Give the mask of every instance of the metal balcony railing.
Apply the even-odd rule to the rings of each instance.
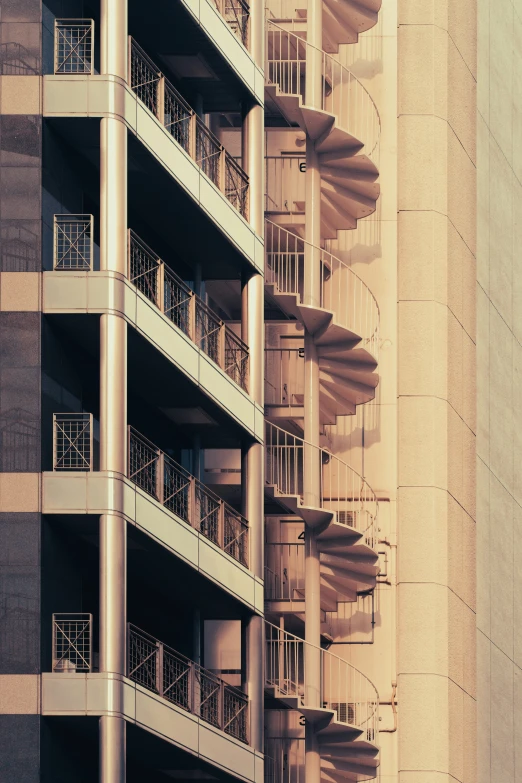
[[[248,196],[249,180],[246,174],[215,136],[148,56],[133,39],[130,39],[129,62],[130,86],[137,96],[165,127],[174,139],[197,164],[206,175],[226,197],[245,219],[248,219]]]
[[[380,311],[376,299],[369,288],[352,268],[335,256],[321,248],[312,245],[294,234],[267,220],[265,224],[265,283],[274,285],[276,291],[282,294],[294,294],[299,296],[302,303],[304,298],[305,259],[312,256],[319,269],[319,285],[317,293],[320,307],[334,313],[334,321],[362,339],[364,348],[378,361],[379,341]],[[267,161],[268,170],[278,168],[274,165],[278,160],[283,168],[286,164],[285,159],[280,157]],[[282,201],[288,204],[290,196],[286,195]],[[269,194],[272,183],[268,178],[267,183]],[[302,193],[302,190],[295,190],[295,194]],[[277,176],[274,181],[274,185],[279,180]],[[301,160],[297,159],[294,167]]]
[[[53,418],[53,471],[91,471],[93,467],[93,421],[92,414],[86,413],[54,413]]]
[[[52,672],[90,672],[92,668],[92,614],[85,613],[77,614],[59,613],[52,616],[53,633],[52,654]]]
[[[133,231],[129,231],[129,280],[152,302],[234,381],[247,392],[248,386],[249,350],[245,343],[173,272],[164,263]]]
[[[312,645],[272,624],[265,621],[266,637],[265,686],[274,690],[274,696],[296,698],[300,705],[307,706],[307,693],[315,692],[307,682],[306,662],[310,649],[320,660],[321,681],[319,685],[318,702],[323,708],[335,711],[338,722],[357,727],[364,732],[364,738],[370,742],[377,744],[379,698],[375,686],[365,675],[345,660],[319,647]]]
[[[226,21],[234,33],[242,42],[246,48],[248,45],[248,34],[250,10],[249,5],[243,0],[214,0],[217,9]]]
[[[348,526],[364,535],[365,542],[371,547],[375,546],[377,527],[378,502],[374,491],[363,477],[340,459],[324,449],[315,446],[291,434],[267,421],[266,426],[265,453],[265,483],[274,486],[281,495],[298,496],[303,504],[307,505],[304,476],[305,459],[320,461],[321,468],[320,507],[335,513],[337,522]],[[314,499],[311,505],[316,505]]]
[[[206,722],[248,745],[248,698],[242,691],[229,685],[217,676],[136,627],[128,625],[128,662],[127,674],[130,679],[179,707],[197,716]]]
[[[366,155],[375,159],[378,150],[380,133],[380,118],[376,105],[367,90],[351,71],[330,55],[307,42],[303,36],[283,28],[267,18],[266,25],[266,49],[265,78],[268,84],[277,85],[280,93],[299,97],[306,106],[307,71],[313,76],[318,68],[321,73],[321,87],[318,101],[314,108],[336,116],[336,124],[364,146]]]
[[[93,215],[86,215],[56,214],[54,218],[54,245],[53,266],[54,270],[88,270],[92,268],[93,254]]]
[[[94,59],[94,21],[90,19],[55,19],[54,74],[92,74]]]
[[[248,568],[248,523],[242,516],[172,459],[129,426],[129,457],[128,478],[170,511],[175,514],[244,566]]]

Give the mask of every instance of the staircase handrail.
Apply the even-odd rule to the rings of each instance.
[[[339,523],[349,526],[364,536],[367,544],[373,548],[377,532],[378,503],[377,496],[365,478],[341,459],[325,449],[308,442],[267,421],[266,426],[265,451],[265,484],[275,486],[281,495],[296,496],[304,500],[304,457],[305,449],[320,451],[321,474],[320,503],[321,508],[334,512]]]
[[[374,101],[367,89],[351,70],[320,48],[310,43],[300,35],[285,29],[271,20],[266,18],[266,53],[265,76],[268,84],[278,85],[282,93],[301,96],[303,105],[306,105],[304,92],[306,68],[307,52],[313,52],[316,59],[320,59],[322,71],[322,84],[320,105],[315,108],[336,116],[339,127],[343,128],[364,145],[368,157],[375,159],[379,144],[381,128],[380,114]],[[295,55],[284,57],[270,57],[269,32],[275,32],[279,37],[279,49],[285,48],[287,53],[291,55],[292,44],[295,48]],[[355,86],[354,100],[347,99],[344,88]],[[282,44],[287,38],[288,44]]]
[[[379,346],[380,309],[376,299],[370,288],[350,266],[333,254],[313,244],[271,221],[265,218],[265,282],[274,283],[280,292],[299,295],[303,304],[303,288],[305,257],[307,252],[319,254],[320,276],[319,306],[332,312],[337,323],[362,337],[366,348],[377,361]]]
[[[297,699],[300,706],[306,707],[305,699],[306,667],[305,645],[316,650],[321,662],[321,681],[320,704],[322,708],[335,711],[338,722],[357,727],[366,733],[366,739],[377,745],[379,695],[376,687],[372,681],[352,664],[327,650],[304,640],[265,620],[266,661],[265,670],[265,687],[274,688],[275,698]]]

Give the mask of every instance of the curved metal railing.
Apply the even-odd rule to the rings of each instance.
[[[266,484],[275,486],[280,495],[299,496],[305,506],[305,478],[304,473],[305,453],[320,460],[321,468],[320,507],[335,513],[337,522],[350,527],[364,535],[365,542],[373,548],[377,530],[378,501],[374,491],[363,477],[343,461],[329,452],[285,431],[270,422],[266,422],[265,451],[265,476]]]
[[[296,698],[300,706],[306,706],[305,694],[307,649],[313,648],[314,654],[320,657],[321,673],[319,704],[325,709],[336,711],[338,722],[361,729],[367,740],[377,745],[379,699],[377,690],[371,680],[351,664],[326,650],[310,644],[299,638],[266,621],[265,623],[266,645],[265,687],[274,688],[276,697]]]
[[[320,283],[318,293],[320,307],[333,312],[335,322],[362,338],[364,346],[377,362],[379,345],[380,310],[374,295],[360,277],[345,263],[327,251],[313,245],[269,220],[265,220],[265,282],[274,285],[280,293],[298,295],[303,303],[305,270],[305,259],[308,254],[315,254],[320,270]]]
[[[307,76],[307,61],[320,64],[322,78],[319,103],[314,107],[337,117],[337,126],[345,130],[364,145],[366,154],[374,158],[378,147],[380,135],[380,118],[378,110],[368,91],[351,71],[331,56],[306,41],[302,36],[285,29],[267,19],[266,24],[266,55],[265,76],[269,83],[277,85],[282,94],[300,96],[304,105]]]

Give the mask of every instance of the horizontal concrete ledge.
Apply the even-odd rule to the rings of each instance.
[[[89,716],[116,715],[207,761],[241,780],[251,783],[263,783],[264,760],[263,755],[232,737],[204,722],[196,716],[181,709],[124,677],[107,673],[74,674],[60,673],[43,673],[42,678],[41,711],[44,716]]]
[[[250,571],[192,527],[167,509],[125,477],[111,472],[43,472],[42,477],[42,506],[44,514],[66,514],[70,515],[116,513],[122,514],[127,520],[223,589],[254,611],[262,615],[264,608],[264,595],[263,582]]]
[[[43,273],[43,312],[56,314],[116,312],[121,315],[175,366],[240,425],[246,431],[260,442],[264,440],[264,411],[254,400],[134,286],[124,276],[110,272],[88,272],[57,271]]]
[[[128,128],[144,145],[179,185],[201,208],[227,238],[234,245],[259,273],[264,274],[264,256],[263,241],[249,224],[156,118],[137,97],[128,84],[118,77],[105,75],[49,75],[43,77],[43,113],[45,117],[115,117],[125,123]]]

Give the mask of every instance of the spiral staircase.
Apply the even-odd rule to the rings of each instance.
[[[335,424],[337,416],[355,413],[356,406],[373,400],[379,379],[376,371],[379,345],[379,308],[371,291],[350,267],[327,251],[314,247],[291,232],[267,220],[265,231],[265,294],[269,307],[280,311],[303,326],[313,336],[319,360],[321,424]],[[290,411],[291,418],[301,421],[303,417],[303,390],[304,362],[293,362],[285,371],[275,372],[279,386],[288,390],[286,396],[267,393],[266,415],[271,421],[286,420]],[[304,269],[306,254],[315,252],[320,265],[320,284],[315,305],[304,304]],[[267,364],[267,378],[271,375]]]
[[[267,20],[266,62],[265,69],[265,95],[268,106],[277,109],[290,125],[300,128],[315,142],[315,150],[318,155],[321,179],[321,239],[336,239],[338,230],[354,229],[358,221],[374,212],[379,194],[377,159],[379,146],[380,120],[375,104],[361,82],[344,66],[325,52],[315,48],[299,35]],[[289,206],[286,211],[270,208],[270,200],[267,207],[273,222],[304,236],[304,202],[297,188],[282,200]],[[306,105],[307,73],[307,61],[314,59],[320,63],[321,73],[320,97],[316,106]]]
[[[374,212],[379,195],[378,170],[380,119],[372,98],[358,79],[329,52],[338,53],[339,44],[357,41],[357,35],[375,24],[381,0],[322,0],[322,51],[307,40],[307,12],[284,0],[269,0],[266,25],[265,104],[274,129],[282,127],[281,118],[288,124],[284,137],[272,136],[277,155],[267,158],[267,182],[265,252],[265,294],[268,311],[279,325],[272,332],[277,343],[269,348],[280,367],[277,375],[266,372],[273,392],[266,394],[265,477],[265,513],[277,520],[299,519],[319,554],[312,567],[312,584],[319,589],[321,613],[338,611],[338,603],[355,601],[359,595],[374,589],[377,579],[378,500],[366,480],[340,458],[302,438],[305,416],[304,359],[319,363],[319,424],[336,425],[337,417],[355,413],[357,405],[373,400],[378,382],[379,308],[370,290],[345,262],[323,249],[325,240],[336,239],[338,231],[356,228],[357,222]],[[378,696],[371,682],[347,662],[287,632],[285,622],[302,628],[307,593],[303,546],[274,542],[267,558],[265,588],[267,614],[280,625],[267,624],[267,667],[265,693],[270,719],[280,712],[303,717],[314,733],[321,759],[321,783],[375,779],[378,765]],[[312,244],[306,240],[306,158],[294,150],[281,151],[288,141],[301,148],[304,131],[308,159],[318,163],[320,183],[320,231]],[[288,757],[275,741],[299,743],[304,757],[275,767],[280,769],[293,766],[287,777],[276,783],[290,783],[299,777],[308,743],[301,720],[290,719],[280,736],[273,735],[275,756]],[[277,359],[287,339],[294,341],[294,364]],[[318,490],[311,493],[306,475],[318,482]],[[286,551],[293,553],[294,561],[285,562]],[[308,354],[311,336],[315,350]],[[317,689],[320,656],[320,694]]]
[[[377,499],[372,489],[364,479],[346,463],[325,450],[317,448],[267,421],[265,444],[265,513],[293,514],[315,530],[320,557],[321,591],[321,607],[323,611],[337,611],[338,602],[355,601],[358,594],[375,588],[378,571],[376,546],[378,509]],[[303,562],[293,567],[303,571],[301,578],[294,574],[291,594],[279,595],[277,589],[271,589],[271,577],[267,574],[268,611],[272,613],[303,615],[306,592]],[[308,454],[313,456],[314,449],[318,450],[322,468],[320,503],[318,507],[309,504],[305,495],[304,482],[305,461]]]
[[[321,758],[321,783],[339,783],[343,781],[362,781],[374,778],[378,764],[378,747],[376,743],[378,732],[378,695],[371,681],[349,663],[325,650],[316,647],[270,623],[266,623],[266,645],[265,696],[282,710],[294,711],[304,717],[306,722],[314,726]],[[306,660],[310,654],[320,660],[321,670],[320,692],[318,702],[321,707],[307,705],[305,670]],[[288,732],[297,743],[304,738],[304,731],[295,720],[296,727]],[[278,755],[278,743],[270,742],[271,726],[267,727],[267,744],[273,754]]]

